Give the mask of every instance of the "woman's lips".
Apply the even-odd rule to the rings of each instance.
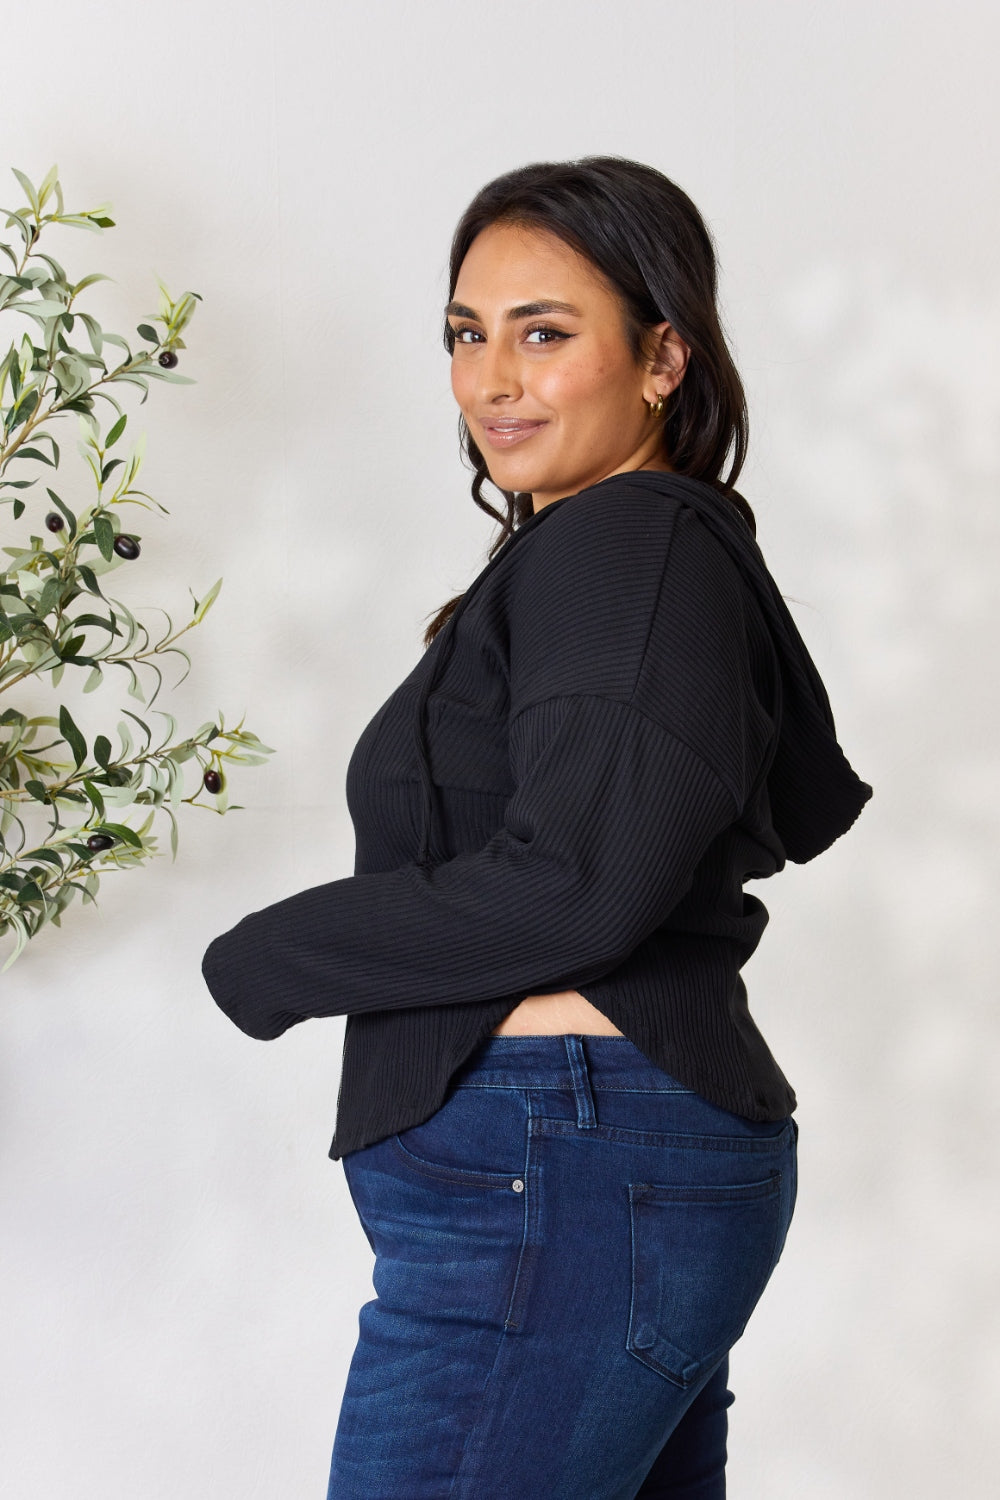
[[[481,424],[486,440],[492,447],[500,449],[511,447],[529,438],[546,423],[539,421],[524,421],[485,422]]]

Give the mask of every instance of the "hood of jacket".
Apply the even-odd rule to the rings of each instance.
[[[771,575],[751,529],[735,505],[709,483],[673,473],[638,469],[600,481],[670,495],[695,511],[734,560],[768,623],[780,667],[780,701],[776,710],[777,735],[767,780],[773,826],[790,860],[803,864],[823,851],[852,826],[874,789],[855,774],[838,742],[830,702],[816,666]],[[415,708],[415,736],[423,796],[421,841],[417,864],[429,865],[435,801],[426,734],[426,704],[450,654],[457,620],[488,576],[526,536],[562,505],[573,503],[574,495],[549,503],[519,525],[468,588],[438,635],[440,642],[436,658],[424,680]]]

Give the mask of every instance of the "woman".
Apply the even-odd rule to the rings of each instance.
[[[347,1016],[334,1145],[376,1260],[336,1432],[327,1500],[618,1500],[724,1496],[728,1357],[780,1256],[796,1197],[795,1096],[751,1018],[739,970],[758,944],[768,913],[742,883],[813,858],[851,826],[871,792],[841,753],[824,687],[755,543],[752,511],[733,487],[746,451],[745,398],[718,322],[713,244],[690,198],[651,167],[609,157],[523,167],[488,184],[471,203],[454,236],[445,336],[476,503],[502,524],[485,569],[430,622],[421,659],[366,727],[348,765],[347,796],[358,839],[355,873],[254,912],[208,948],[203,971],[217,1002],[248,1035],[269,1039],[310,1016]],[[482,496],[487,478],[507,502],[503,515]]]

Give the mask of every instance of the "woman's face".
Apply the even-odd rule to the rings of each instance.
[[[463,260],[447,316],[456,337],[451,369],[453,392],[494,483],[501,489],[532,493],[534,511],[613,474],[641,468],[670,470],[662,443],[662,417],[653,417],[645,401],[668,395],[682,377],[688,351],[667,322],[660,325],[661,350],[654,374],[635,361],[627,343],[621,299],[592,264],[549,231],[511,224],[492,224],[476,236]]]

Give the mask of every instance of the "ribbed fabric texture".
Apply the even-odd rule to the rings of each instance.
[[[850,825],[871,792],[842,757],[822,684],[748,531],[730,503],[699,482],[647,472],[616,477],[545,507],[518,528],[470,586],[455,614],[361,734],[347,770],[347,798],[358,841],[354,875],[295,894],[247,917],[208,947],[202,970],[217,1003],[251,1036],[270,1039],[307,1017],[347,1015],[333,1158],[426,1119],[443,1103],[454,1070],[528,993],[578,989],[659,1066],[722,1107],[756,1120],[780,1119],[796,1107],[794,1094],[750,1016],[739,970],[758,944],[768,912],[742,885],[816,854]]]

